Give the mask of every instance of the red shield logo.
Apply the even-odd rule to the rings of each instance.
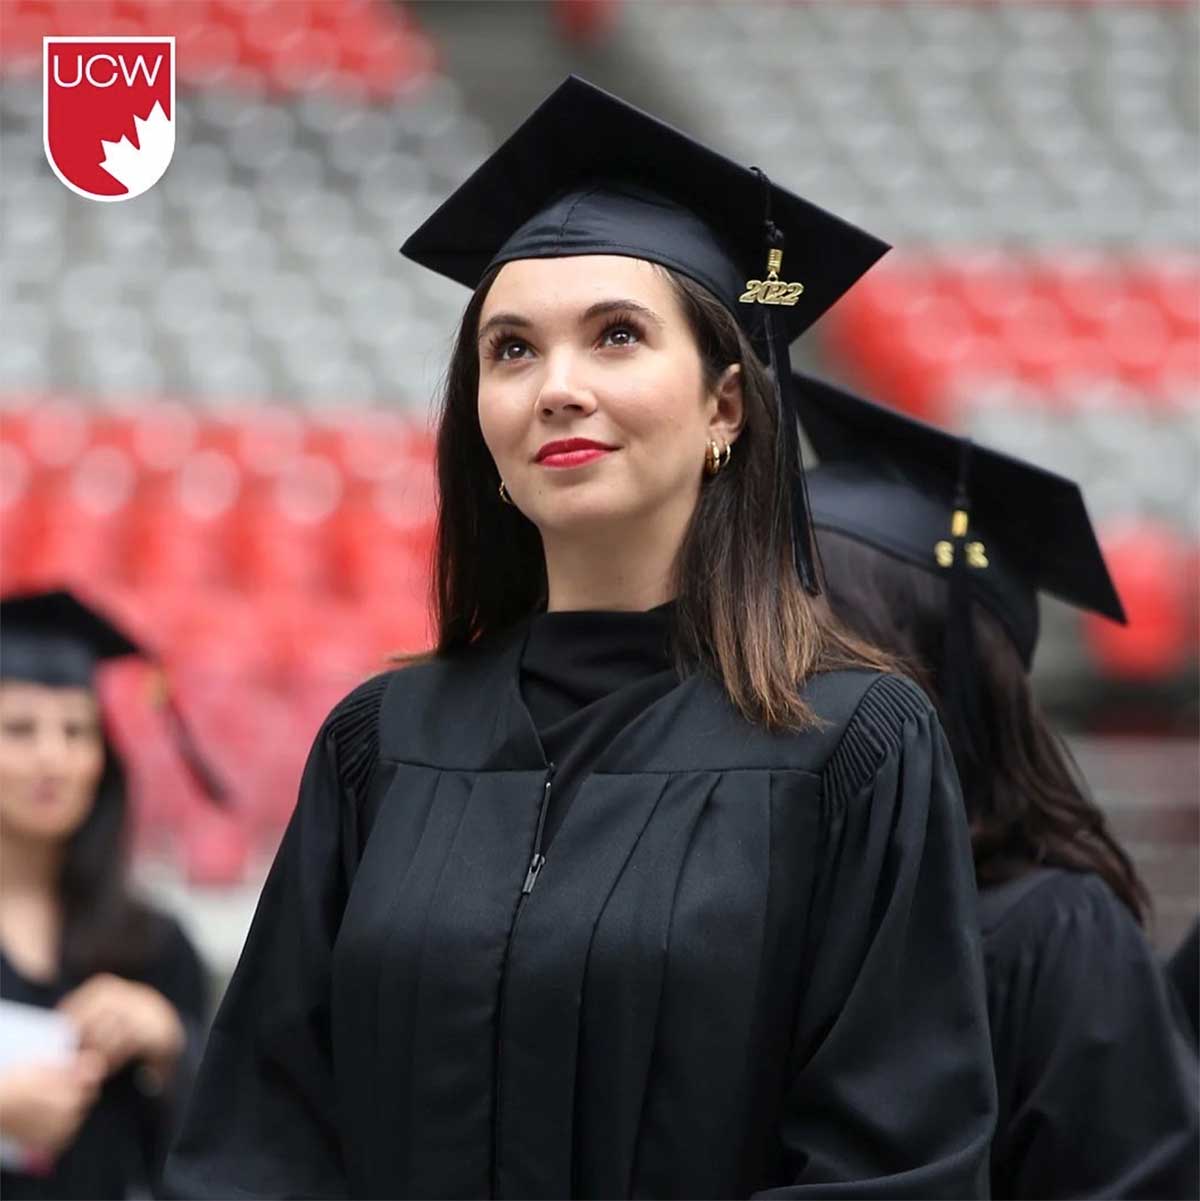
[[[175,143],[175,37],[49,37],[43,38],[44,110],[44,145],[47,158],[57,177],[71,190],[89,199],[105,202],[128,200],[148,190],[164,173],[172,157]]]

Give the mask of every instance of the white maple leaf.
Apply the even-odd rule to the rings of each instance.
[[[173,155],[175,137],[174,122],[167,118],[160,102],[156,101],[147,119],[133,117],[140,150],[124,134],[118,142],[101,139],[105,157],[98,165],[127,188],[130,197],[139,195],[149,189],[164,173]]]

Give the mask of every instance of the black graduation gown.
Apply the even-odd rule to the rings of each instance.
[[[164,916],[157,921],[159,943],[142,970],[124,976],[152,986],[169,1000],[182,1017],[188,1044],[171,1087],[160,1095],[151,1095],[139,1087],[134,1064],[109,1078],[75,1138],[46,1175],[33,1175],[5,1168],[0,1171],[0,1195],[7,1201],[23,1198],[66,1199],[159,1195],[161,1167],[178,1117],[178,1099],[186,1090],[196,1066],[207,1016],[208,990],[205,971],[190,941],[175,921]],[[51,1009],[81,981],[38,982],[23,976],[0,951],[0,996],[7,1000]]]
[[[1097,875],[1044,868],[979,894],[999,1105],[992,1169],[992,1191],[995,1198],[1196,1198],[1200,1192],[1196,1060],[1174,1014],[1160,966],[1130,912]]]
[[[771,734],[739,717],[716,682],[696,673],[632,712],[586,769],[538,873],[530,872],[555,779],[519,685],[527,621],[486,647],[375,678],[339,704],[319,734],[237,970],[215,1021],[192,1104],[167,1168],[170,1187],[185,1197],[747,1197],[981,1197],[995,1103],[969,841],[952,761],[927,699],[908,681],[861,671],[821,676],[806,689],[823,727],[805,736]]]

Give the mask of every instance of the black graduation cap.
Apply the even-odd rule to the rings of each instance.
[[[803,427],[822,466],[806,473],[814,524],[855,538],[935,574],[958,578],[1007,628],[1028,667],[1038,636],[1037,592],[1045,592],[1124,624],[1125,613],[1101,551],[1078,484],[1024,460],[981,445],[797,372],[793,386]]]
[[[0,680],[21,681],[53,687],[95,687],[95,674],[106,661],[132,655],[155,658],[100,611],[65,589],[8,595],[0,600]],[[225,789],[199,750],[168,689],[160,667],[158,699],[182,758],[206,795],[218,803],[225,801]]]
[[[788,344],[832,306],[889,248],[887,244],[770,181],[764,171],[735,163],[654,117],[572,75],[404,242],[403,255],[473,289],[492,266],[517,259],[602,254],[636,257],[668,267],[700,283],[729,309],[775,374],[782,413],[790,413]],[[792,504],[798,570],[809,589],[815,591],[795,420],[782,420],[777,451],[782,497]]]
[[[64,590],[11,596],[0,599],[0,679],[19,680],[57,687],[92,687],[96,669],[103,660],[144,653],[136,643],[97,611],[81,602],[74,594]]]

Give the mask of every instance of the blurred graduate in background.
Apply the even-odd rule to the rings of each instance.
[[[1193,1198],[1200,1195],[1196,1065],[1169,982],[1141,928],[1149,909],[1146,889],[1082,782],[1069,753],[1038,710],[1028,673],[1038,636],[1038,591],[1123,622],[1124,614],[1077,486],[1069,480],[801,375],[795,381],[804,428],[822,465],[807,476],[830,605],[853,631],[898,656],[934,700],[951,744],[971,822],[1000,1112],[991,1160],[992,1194],[996,1198],[1128,1197]]]
[[[126,848],[129,818],[124,766],[108,735],[96,686],[96,670],[108,659],[142,652],[135,643],[97,612],[66,591],[11,597],[0,602],[0,1192],[7,1198],[114,1198],[157,1193],[159,1168],[203,1038],[208,998],[205,971],[190,941],[175,920],[136,899],[126,879]]]

